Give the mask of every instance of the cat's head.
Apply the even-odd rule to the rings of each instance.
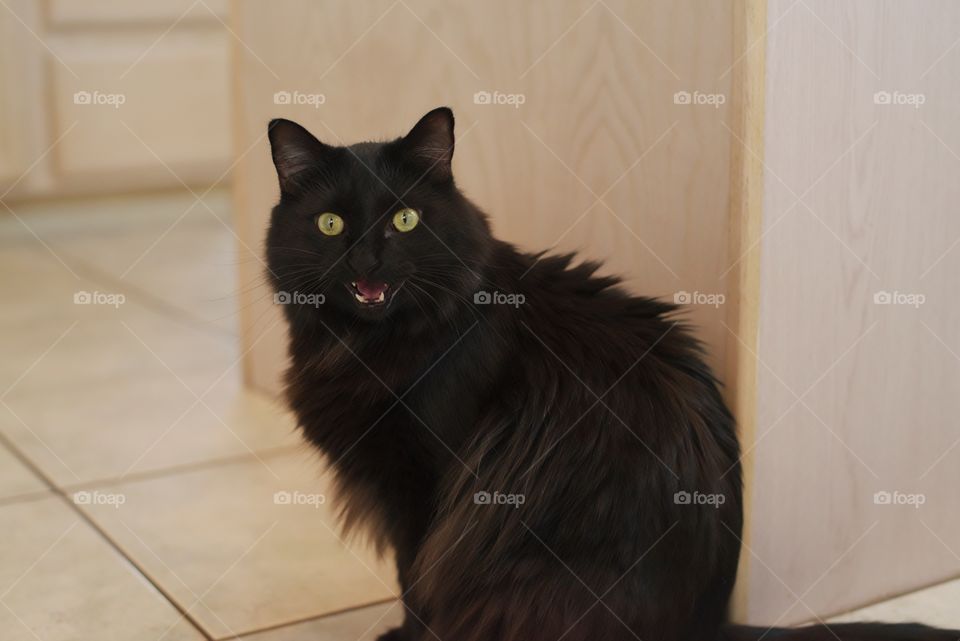
[[[280,186],[280,201],[273,211],[267,239],[268,266],[275,289],[300,311],[342,315],[372,321],[411,315],[427,318],[454,313],[456,306],[466,304],[476,289],[491,240],[485,217],[456,189],[451,167],[454,145],[454,119],[451,110],[442,106],[424,115],[406,136],[387,142],[367,142],[344,146],[323,143],[301,126],[285,119],[270,122],[269,137]]]

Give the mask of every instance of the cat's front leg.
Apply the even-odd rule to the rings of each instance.
[[[406,632],[403,627],[397,627],[389,630],[385,633],[377,637],[376,641],[411,641],[411,637]]]
[[[425,632],[426,628],[417,617],[412,616],[411,612],[408,610],[405,617],[404,623],[400,626],[391,629],[377,637],[376,641],[419,641],[426,638]],[[397,607],[406,607],[404,605]]]
[[[401,590],[400,602],[396,607],[404,608],[404,619],[402,625],[387,632],[379,637],[377,641],[417,641],[425,636],[427,614],[419,604],[415,603],[412,588],[416,581],[412,574],[413,565],[425,535],[425,528],[423,524],[415,528],[408,522],[409,530],[395,541],[395,551],[398,579]]]

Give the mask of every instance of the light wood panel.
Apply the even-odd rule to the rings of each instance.
[[[52,153],[62,182],[78,190],[92,178],[110,175],[112,180],[148,186],[169,184],[173,178],[162,163],[195,185],[215,181],[224,171],[230,146],[228,35],[217,28],[197,37],[196,33],[172,33],[159,40],[145,57],[143,38],[137,35],[75,36],[58,41],[57,52],[66,64],[52,67],[54,137],[64,136]],[[118,96],[123,102],[116,105],[95,104],[97,96]],[[75,97],[78,91],[91,96],[91,102],[78,103]]]
[[[403,3],[288,2],[268,5],[244,0],[237,1],[234,29],[245,44],[237,47],[238,153],[245,153],[237,168],[237,225],[246,245],[260,247],[269,210],[278,196],[264,132],[269,118],[281,116],[297,120],[331,143],[403,134],[426,110],[445,103],[456,111],[458,140],[454,166],[461,186],[491,215],[496,233],[529,249],[582,250],[586,257],[607,259],[608,271],[624,274],[633,291],[670,298],[680,291],[727,295],[726,279],[721,277],[728,264],[729,136],[723,122],[728,118],[732,54],[732,16],[728,2],[530,2],[443,3],[431,0]],[[284,357],[281,325],[249,352],[247,378],[258,387],[275,390]],[[714,364],[722,370],[726,349],[725,308],[700,305],[690,307],[690,317],[710,347]],[[244,299],[247,348],[278,317],[264,289],[256,289]],[[319,107],[273,104],[275,91],[324,94],[325,102]],[[474,94],[482,91],[524,95],[521,107],[474,103]],[[722,93],[724,105],[674,104],[675,92]],[[263,272],[261,263],[248,263],[240,271],[243,286],[255,282]]]
[[[760,243],[763,219],[763,149],[767,15],[766,0],[746,0],[734,4],[734,56],[732,65],[731,154],[731,178],[729,224],[729,271],[727,278],[730,303],[727,307],[727,356],[725,364],[726,398],[737,419],[740,439],[746,449],[742,462],[745,513],[744,518],[744,545],[750,547],[753,517],[751,506],[755,480],[753,451],[749,449],[756,437],[757,380],[759,366],[757,354],[760,284]],[[731,604],[731,616],[738,621],[746,617],[750,594],[750,567],[753,561],[750,553],[742,553],[738,578]]]
[[[960,414],[960,307],[955,280],[960,266],[960,220],[957,216],[960,127],[957,123],[960,6],[950,2],[897,3],[770,0],[767,19],[764,202],[759,319],[758,405],[750,544],[758,559],[749,564],[747,617],[756,623],[794,622],[843,610],[960,574],[960,511],[956,510],[960,475],[957,418]],[[875,492],[923,493],[926,503],[920,507],[874,504]],[[923,93],[926,102],[919,107],[875,103],[875,92]],[[875,304],[874,295],[885,291],[926,296],[921,307]]]

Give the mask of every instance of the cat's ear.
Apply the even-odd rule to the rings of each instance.
[[[435,176],[446,178],[452,176],[452,169],[451,165],[454,148],[454,118],[452,110],[446,107],[439,107],[427,113],[419,121],[401,141],[401,145],[408,157],[414,159],[422,164]]]
[[[268,131],[273,160],[277,171],[281,191],[288,192],[296,185],[296,177],[304,171],[322,164],[333,148],[321,142],[303,127],[296,123],[285,119],[274,119],[269,123]]]

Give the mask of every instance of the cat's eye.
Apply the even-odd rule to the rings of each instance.
[[[322,213],[317,218],[317,224],[321,232],[326,235],[331,236],[338,235],[343,231],[344,225],[343,219],[338,215],[331,213]]]
[[[403,208],[395,213],[393,220],[393,224],[396,229],[401,232],[408,232],[415,228],[419,221],[419,215],[413,208]]]

